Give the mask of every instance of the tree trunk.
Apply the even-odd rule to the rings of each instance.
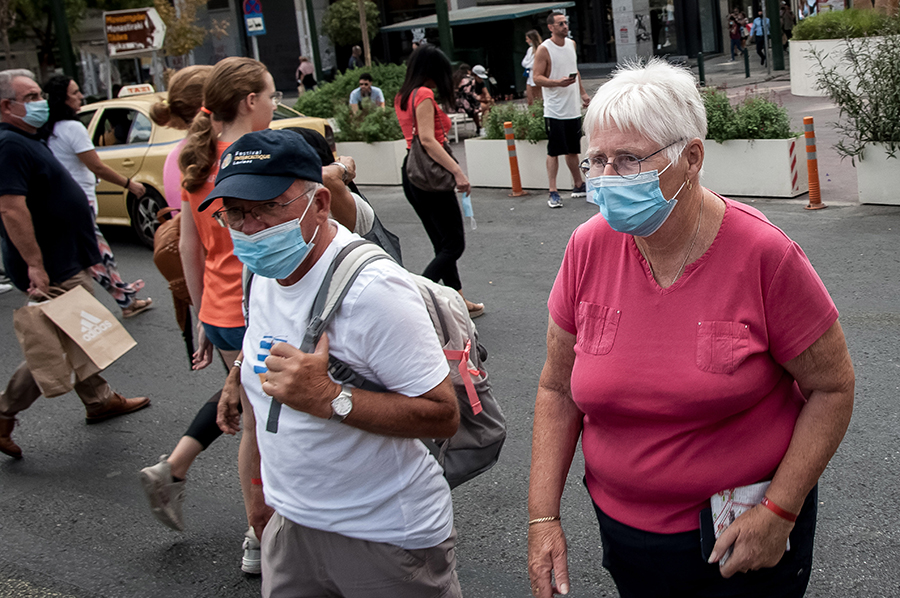
[[[363,48],[366,66],[371,67],[371,59],[370,42],[367,27],[367,18],[365,4],[365,0],[358,0],[358,4],[360,23],[360,28],[362,36]]]
[[[891,16],[898,16],[898,0],[874,0],[874,6],[875,10],[883,14]]]

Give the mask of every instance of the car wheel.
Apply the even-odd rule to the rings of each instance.
[[[168,205],[161,195],[153,188],[147,187],[145,195],[138,199],[132,201],[131,217],[132,227],[138,236],[141,242],[148,247],[153,248],[155,232],[159,225],[156,215],[159,210],[168,206]]]

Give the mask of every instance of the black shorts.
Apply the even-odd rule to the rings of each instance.
[[[545,117],[545,126],[548,138],[548,147],[547,152],[549,156],[556,156],[570,154],[579,154],[581,150],[580,145],[582,135],[581,122],[581,118],[569,119],[557,119]]]

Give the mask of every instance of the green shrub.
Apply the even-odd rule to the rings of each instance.
[[[497,104],[491,108],[485,117],[483,124],[485,131],[485,138],[490,139],[505,139],[504,122],[512,122],[515,139],[524,140],[534,143],[547,139],[543,115],[543,103],[539,100],[530,106],[509,102]]]
[[[706,108],[708,129],[707,138],[712,139],[719,143],[733,139],[784,139],[796,136],[790,129],[790,119],[785,108],[764,96],[748,96],[734,108],[725,93],[717,90],[704,90],[703,97]]]
[[[706,109],[708,129],[707,138],[712,139],[719,143],[729,139],[733,139],[733,131],[735,112],[726,94],[723,92],[713,89],[708,89],[703,91],[703,97]]]
[[[825,11],[800,21],[793,30],[792,39],[797,40],[811,40],[857,38],[882,34],[886,31],[900,34],[900,18],[886,16],[873,10],[853,9],[833,11]]]
[[[835,126],[842,138],[834,147],[840,155],[854,159],[862,156],[866,145],[872,143],[884,143],[890,155],[895,155],[900,148],[900,33],[867,40],[846,40],[842,61],[832,67],[824,67],[822,53],[812,52],[819,65],[817,84],[840,109],[840,120]]]
[[[393,101],[405,78],[406,69],[405,65],[385,64],[378,64],[365,69],[354,69],[338,75],[333,81],[319,84],[315,90],[309,91],[300,96],[294,106],[296,110],[308,116],[313,116],[323,118],[331,118],[335,116],[337,106],[347,106],[350,94],[358,85],[360,74],[367,72],[373,76],[373,85],[381,89],[385,98],[386,108],[393,110]]]
[[[393,109],[388,107],[384,109],[375,106],[370,101],[364,100],[360,109],[355,115],[347,104],[337,108],[335,116],[339,130],[336,136],[336,141],[362,141],[368,143],[397,140],[403,138],[403,134],[395,113]]]

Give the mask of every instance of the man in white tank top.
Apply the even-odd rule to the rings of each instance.
[[[549,186],[548,206],[559,209],[563,204],[558,192],[556,181],[559,167],[558,157],[563,154],[573,179],[572,197],[582,197],[586,195],[585,184],[578,166],[579,160],[581,129],[581,108],[589,104],[590,98],[583,87],[577,67],[577,58],[574,41],[568,37],[568,18],[563,14],[551,12],[546,21],[552,37],[542,43],[535,54],[533,76],[535,84],[543,89],[544,115],[548,138],[548,155],[546,163]]]

